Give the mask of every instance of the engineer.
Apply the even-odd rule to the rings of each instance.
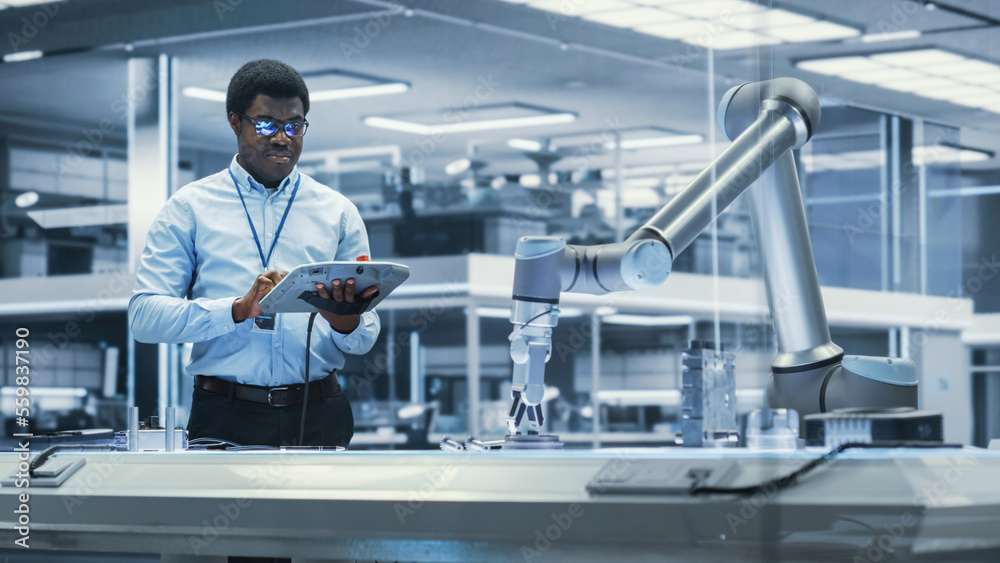
[[[273,317],[262,315],[258,302],[288,271],[301,264],[334,260],[353,260],[370,254],[366,230],[356,206],[345,197],[296,169],[308,127],[309,93],[298,71],[277,60],[256,60],[241,66],[229,83],[226,104],[229,125],[236,137],[238,152],[228,168],[180,188],[168,201],[149,230],[127,316],[135,339],[141,342],[192,342],[193,347],[187,371],[196,378],[188,427],[190,438],[212,438],[244,445],[294,445],[298,442],[303,404],[308,314],[280,312]],[[381,326],[375,312],[342,316],[322,311],[312,330],[307,417],[302,445],[348,446],[354,431],[353,415],[335,374],[345,363],[345,354],[364,354],[373,346]],[[316,294],[345,303],[370,298],[378,288],[355,288],[353,279],[331,281],[332,292],[317,283]]]

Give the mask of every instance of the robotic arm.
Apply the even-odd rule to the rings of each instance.
[[[558,323],[560,292],[602,294],[617,291],[648,289],[663,283],[670,273],[672,262],[717,217],[711,212],[714,198],[719,214],[764,175],[765,182],[750,190],[751,217],[764,265],[768,299],[778,337],[778,353],[773,363],[768,395],[772,406],[793,408],[803,415],[846,406],[916,406],[916,382],[912,362],[888,359],[852,360],[851,371],[841,365],[843,350],[831,341],[791,149],[801,148],[817,129],[821,113],[818,97],[808,85],[796,79],[782,78],[732,88],[719,105],[719,124],[734,143],[668,204],[624,242],[592,246],[569,245],[559,237],[522,237],[517,244],[511,315],[511,356],[514,362],[512,404],[507,419],[509,437],[538,436],[543,423],[542,406],[545,364],[551,355],[552,331]]]

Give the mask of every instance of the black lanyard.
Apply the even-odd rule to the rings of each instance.
[[[262,263],[262,267],[266,270],[268,263],[273,252],[290,209],[294,201],[301,179],[301,173],[299,175],[283,215],[275,232],[273,241],[266,257],[265,258],[259,238],[242,195],[241,189],[230,168],[229,172],[244,208]]]

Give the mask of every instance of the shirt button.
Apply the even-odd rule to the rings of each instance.
[[[267,237],[271,238],[274,235],[271,233],[267,233]]]
[[[278,342],[277,344],[276,342],[274,345],[275,348],[278,348],[279,346]]]

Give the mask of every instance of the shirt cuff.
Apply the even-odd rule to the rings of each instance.
[[[375,312],[367,312],[360,315],[360,320],[358,325],[350,334],[343,334],[331,329],[335,345],[343,352],[353,354],[364,354],[370,350],[378,336],[379,329],[378,318]]]
[[[209,306],[210,310],[211,328],[212,338],[233,332],[236,326],[232,316],[232,307],[236,299],[234,296],[225,298],[212,300]]]

